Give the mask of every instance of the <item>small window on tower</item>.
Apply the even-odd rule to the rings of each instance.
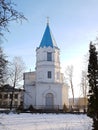
[[[52,61],[52,53],[51,52],[47,52],[47,61]]]
[[[51,71],[48,71],[47,76],[48,78],[52,78],[52,74]]]

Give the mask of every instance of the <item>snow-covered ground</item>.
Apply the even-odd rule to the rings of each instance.
[[[86,115],[66,114],[34,114],[27,113],[23,114],[0,114],[0,130],[90,130],[92,129],[91,125],[92,127],[92,120],[88,117]]]

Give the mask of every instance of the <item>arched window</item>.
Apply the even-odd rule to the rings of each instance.
[[[47,95],[46,93],[46,108],[53,108],[54,102],[54,97],[52,93],[48,93]]]

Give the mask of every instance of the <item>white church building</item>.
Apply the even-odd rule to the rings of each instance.
[[[60,50],[57,45],[55,40],[54,39],[49,26],[49,24],[48,22],[44,33],[44,34],[40,43],[39,47],[36,48],[36,70],[32,72],[25,72],[24,75],[24,91],[25,89],[24,96],[24,108],[28,108],[31,104],[34,108],[39,109],[47,109],[54,108],[63,109],[63,105],[69,105],[68,98],[68,86],[66,86],[64,80],[64,76],[62,72],[61,74],[60,59]]]

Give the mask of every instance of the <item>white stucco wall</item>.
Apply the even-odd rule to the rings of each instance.
[[[32,72],[25,72],[23,78],[24,76],[24,85],[33,85],[36,80],[36,72],[34,71]]]
[[[36,100],[35,97],[36,99],[35,93],[36,95],[36,91],[35,86],[25,86],[24,99],[24,108],[28,108],[30,105],[35,106],[36,104]]]
[[[36,78],[37,82],[56,82],[61,83],[62,81],[62,74],[60,72],[60,68],[61,70],[60,66],[60,62],[59,58],[60,52],[59,54],[59,49],[55,48],[47,47],[47,48],[45,47],[43,48],[37,49],[36,52],[36,58],[37,56],[36,65]],[[51,52],[52,54],[52,61],[47,61],[47,52]],[[50,79],[47,78],[47,72],[50,71],[52,72],[52,78]]]
[[[36,80],[35,82],[36,78],[35,80],[36,76],[35,78],[35,72],[27,72],[25,73],[24,74],[24,91],[25,89],[24,94],[24,108],[27,108],[31,105],[35,106],[36,102],[36,98],[35,100],[36,96],[35,97],[36,94],[36,89],[35,84],[36,86]]]
[[[39,49],[38,47],[36,50],[36,63],[40,62],[43,61],[47,61],[47,52],[52,52],[52,61],[56,62],[60,62],[59,55],[60,55],[59,50],[59,49],[48,47],[44,47]],[[39,63],[39,64],[40,64],[41,63]],[[37,65],[36,64],[36,66],[37,66]]]
[[[49,84],[41,83],[39,84],[37,84],[36,89],[36,94],[37,92],[36,99],[36,105],[39,106],[41,105],[44,106],[46,105],[46,94],[51,93],[53,94],[54,98],[54,105],[56,106],[60,106],[58,107],[62,106],[62,88],[61,84],[51,84],[53,83]]]
[[[64,77],[60,70],[61,68],[60,69],[59,49],[54,47],[55,48],[49,47],[47,47],[42,48],[37,48],[36,51],[36,72],[28,72],[24,74],[24,86],[26,93],[24,95],[24,104],[28,105],[26,106],[32,105],[37,107],[35,108],[40,108],[45,106],[46,104],[46,95],[49,93],[53,94],[53,101],[54,106],[59,106],[60,109],[62,109],[64,104],[68,105],[68,90],[64,84]],[[51,52],[52,54],[52,61],[47,61],[47,52]],[[49,71],[51,71],[52,75],[52,77],[50,78],[47,77],[48,70]]]

